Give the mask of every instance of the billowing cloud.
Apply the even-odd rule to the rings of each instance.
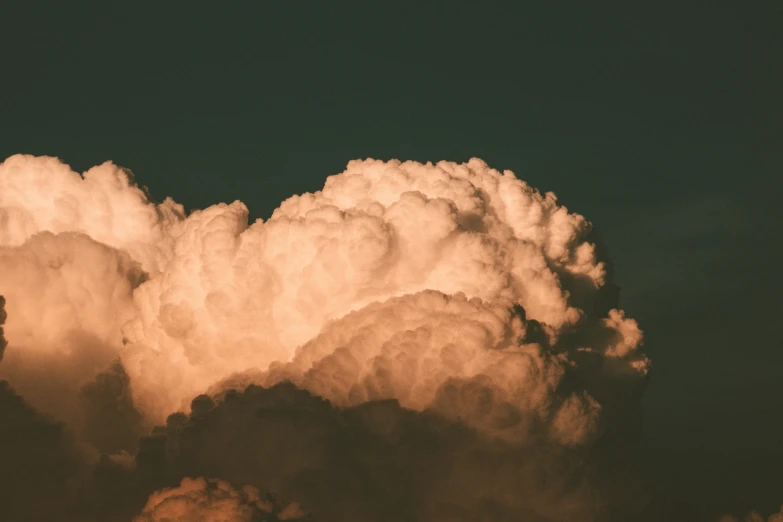
[[[122,326],[137,314],[133,301],[133,291],[146,277],[135,261],[126,253],[98,242],[83,234],[70,232],[55,234],[42,231],[18,246],[0,246],[0,293],[5,296],[7,317],[3,332],[9,344],[0,367],[0,377],[8,378],[22,395],[35,406],[56,415],[63,420],[74,421],[78,415],[78,391],[81,385],[118,356]]]
[[[270,363],[291,361],[298,347],[314,339],[325,326],[377,302],[405,302],[388,300],[429,290],[478,300],[493,307],[518,306],[539,328],[539,341],[553,346],[573,333],[602,323],[595,304],[606,281],[605,265],[596,259],[593,245],[586,240],[590,225],[581,217],[567,212],[551,194],[541,195],[508,172],[501,174],[475,159],[464,166],[445,162],[434,164],[369,161],[350,163],[345,173],[329,178],[322,192],[294,197],[284,202],[268,221],[247,226],[247,210],[242,204],[219,205],[192,214],[179,226],[171,263],[133,293],[139,316],[123,328],[127,343],[122,358],[133,381],[137,400],[144,410],[161,415],[186,405],[191,398],[221,378],[253,368],[265,371]],[[604,346],[582,347],[622,361],[628,371],[643,377],[648,363],[636,350],[641,339],[634,322],[617,313],[611,316],[613,330],[623,331],[622,341],[606,338]],[[496,348],[489,339],[484,351]]]
[[[605,360],[604,371],[645,377],[648,363],[637,349],[642,337],[634,321],[600,308],[604,290],[609,286],[605,263],[596,258],[587,221],[559,206],[553,194],[542,195],[508,172],[499,173],[477,159],[466,164],[364,161],[351,162],[344,173],[330,177],[322,191],[289,198],[268,221],[247,225],[247,209],[240,203],[218,205],[185,216],[171,199],[158,206],[150,202],[125,171],[107,163],[80,176],[52,158],[14,156],[0,166],[0,187],[4,187],[2,235],[4,269],[0,289],[10,301],[8,332],[19,358],[65,356],[90,372],[119,356],[131,380],[135,403],[150,420],[159,421],[220,380],[248,370],[265,371],[271,363],[289,363],[300,346],[311,343],[294,364],[301,372],[337,347],[315,339],[327,324],[332,336],[343,317],[378,302],[394,303],[399,312],[386,305],[392,328],[404,333],[407,310],[427,299],[404,298],[427,290],[480,302],[450,316],[452,322],[488,328],[469,317],[476,306],[501,314],[469,351],[479,358],[453,375],[449,366],[462,356],[427,357],[430,393],[450,378],[472,378],[486,370],[490,359],[502,366],[500,354],[517,361],[506,369],[501,392],[512,395],[536,383],[513,384],[512,367],[524,372],[532,353],[540,353],[541,380],[556,386],[563,367],[574,364],[575,349]],[[586,395],[574,394],[555,423],[576,434],[572,442],[590,438],[599,404]],[[515,329],[513,318],[501,310],[517,307],[525,318],[527,341],[499,338],[496,329]],[[356,361],[363,366],[353,377],[365,378],[380,361],[371,353],[374,348]],[[68,348],[78,336],[89,337],[93,350]],[[7,363],[4,372],[10,377],[23,373],[22,362]],[[422,408],[430,403],[409,393],[405,405]],[[431,350],[442,350],[455,340],[431,338]],[[420,325],[427,308],[413,314]],[[81,373],[71,380],[84,382]]]
[[[461,293],[450,296],[435,291],[424,291],[367,306],[325,326],[320,335],[300,347],[291,363],[277,364],[259,380],[267,384],[289,380],[340,405],[356,405],[375,400],[396,399],[404,407],[420,411],[429,409],[509,441],[521,442],[543,436],[566,446],[585,444],[594,440],[601,432],[601,404],[590,394],[592,383],[580,385],[568,350],[577,349],[599,358],[612,350],[610,357],[622,357],[612,351],[625,342],[637,343],[638,331],[632,323],[625,334],[618,332],[611,318],[594,327],[614,340],[607,345],[597,333],[577,335],[579,329],[574,329],[566,344],[539,339],[541,324],[525,318],[524,311],[503,300],[491,306],[476,298],[470,300]],[[597,369],[588,378],[607,386],[615,370],[607,365],[603,370],[610,374],[604,378]],[[636,361],[623,361],[624,369],[632,368]]]
[[[579,448],[634,431],[620,429],[619,412],[634,408],[646,380],[648,361],[639,350],[642,338],[636,323],[615,308],[607,264],[597,258],[588,221],[559,205],[553,194],[542,195],[509,172],[499,173],[477,159],[466,164],[364,161],[351,162],[344,173],[329,178],[321,192],[291,197],[267,220],[248,225],[246,207],[239,202],[218,205],[186,215],[171,199],[154,205],[124,170],[107,163],[80,176],[55,159],[14,156],[0,166],[2,225],[0,232],[0,292],[7,297],[9,351],[0,370],[35,405],[72,423],[87,441],[103,451],[132,450],[143,421],[157,424],[208,389],[218,397],[254,382],[268,387],[287,380],[343,409],[393,399],[398,408],[434,414],[478,432],[492,444],[510,444],[519,448]],[[225,477],[194,469],[190,476]]]
[[[45,424],[61,458],[76,454],[74,480],[52,484],[73,506],[74,520],[247,520],[301,517],[298,507],[280,508],[266,492],[297,503],[318,520],[418,520],[627,521],[650,511],[651,494],[629,464],[629,453],[641,430],[640,402],[651,365],[641,350],[643,332],[620,308],[611,268],[586,220],[562,207],[552,193],[542,194],[508,172],[497,172],[476,158],[464,164],[364,160],[350,162],[344,172],[328,178],[322,190],[286,199],[268,220],[250,223],[243,203],[221,204],[187,214],[175,201],[152,202],[127,171],[108,162],[79,175],[56,159],[19,155],[0,163],[0,374],[26,399],[4,390],[14,408],[35,421],[12,433],[16,444]],[[14,516],[24,519],[19,501]]]
[[[169,198],[159,205],[150,203],[144,191],[135,185],[129,172],[109,162],[93,168],[80,175],[56,158],[15,155],[0,163],[0,246],[20,246],[40,231],[56,234],[67,232],[79,232],[103,244],[126,251],[151,274],[170,256],[170,228],[184,217],[184,209]]]

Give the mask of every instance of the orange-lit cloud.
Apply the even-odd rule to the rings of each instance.
[[[251,486],[246,486],[239,490],[234,489],[229,483],[220,480],[192,479],[186,477],[178,487],[165,489],[151,495],[146,505],[140,514],[134,518],[134,522],[252,522],[260,520],[302,520],[304,515],[296,504],[290,504],[281,508],[268,499],[264,498],[259,490]]]
[[[217,205],[184,217],[180,206],[168,199],[163,205],[152,205],[121,169],[107,163],[80,176],[52,158],[14,156],[0,166],[0,187],[4,187],[2,244],[6,266],[0,289],[9,301],[8,335],[20,353],[81,357],[67,346],[73,335],[87,336],[121,359],[131,379],[136,404],[149,419],[159,421],[210,386],[238,372],[267,369],[270,363],[291,362],[298,347],[316,338],[324,327],[372,304],[429,290],[478,300],[498,313],[517,305],[540,329],[542,338],[522,343],[515,339],[499,340],[497,329],[514,328],[511,315],[494,323],[486,338],[473,342],[480,357],[507,352],[503,357],[528,361],[534,352],[535,366],[554,368],[541,379],[557,379],[557,366],[567,364],[568,352],[579,349],[623,361],[628,371],[644,377],[648,363],[637,351],[641,338],[633,321],[615,313],[608,323],[591,309],[605,281],[605,270],[586,238],[590,224],[558,205],[553,194],[541,195],[509,172],[499,173],[477,159],[466,164],[363,161],[351,162],[344,173],[330,177],[322,191],[290,198],[266,221],[247,226],[247,211],[243,204]],[[452,356],[430,361],[419,373],[421,381],[430,379],[428,400],[408,394],[407,404],[420,408],[428,406],[436,388],[450,377],[471,378],[486,369],[479,360],[450,376]],[[586,396],[574,397],[569,408],[589,425],[598,406]],[[401,300],[399,313],[387,306],[398,330],[405,332],[405,312],[422,300]],[[623,334],[579,339],[584,346],[574,345],[572,334],[605,327]],[[370,372],[374,347],[359,362],[358,379]],[[442,350],[455,340],[434,337],[429,350]],[[467,309],[451,319],[457,324],[474,312]],[[320,340],[318,358],[334,350]],[[520,363],[518,379],[525,379],[526,363]],[[503,383],[504,393],[519,394]]]
[[[328,178],[322,190],[289,198],[266,220],[248,224],[248,209],[239,201],[187,213],[173,199],[154,204],[124,170],[108,162],[79,175],[56,159],[19,155],[0,163],[0,296],[0,374],[32,405],[52,417],[42,421],[4,382],[2,390],[23,426],[9,435],[10,444],[24,444],[27,425],[58,433],[70,455],[82,455],[78,470],[95,467],[75,497],[72,520],[95,520],[139,514],[135,520],[253,520],[271,513],[279,519],[302,517],[298,507],[277,509],[257,490],[279,489],[333,521],[358,513],[421,520],[457,520],[460,512],[495,520],[612,520],[641,512],[650,495],[625,465],[627,453],[639,431],[638,412],[650,370],[638,324],[620,309],[607,260],[599,255],[589,222],[507,172],[497,172],[476,158],[464,164],[364,160],[350,162],[344,172]],[[322,482],[335,472],[345,481],[341,490],[324,488]],[[51,419],[63,421],[79,437],[73,448],[68,430]],[[348,504],[355,495],[368,495],[361,506]],[[371,496],[364,482],[387,490]],[[111,515],[110,503],[129,499]],[[250,465],[263,452],[264,466]]]

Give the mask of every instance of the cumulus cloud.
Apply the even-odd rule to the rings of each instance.
[[[173,258],[160,275],[140,286],[133,295],[140,314],[123,329],[127,342],[122,358],[134,382],[135,397],[145,410],[161,415],[186,405],[192,397],[219,379],[252,368],[264,370],[272,363],[290,361],[298,347],[315,338],[325,326],[367,306],[427,290],[478,299],[490,306],[519,306],[540,327],[541,339],[552,346],[564,337],[604,320],[594,313],[596,297],[607,281],[604,264],[595,258],[594,246],[586,240],[590,225],[580,216],[568,213],[551,194],[542,195],[508,172],[501,174],[477,159],[463,165],[445,162],[434,164],[368,161],[350,163],[345,173],[330,177],[322,191],[293,197],[283,203],[268,221],[247,225],[247,209],[241,204],[219,205],[191,214],[178,229]],[[648,362],[636,352],[641,336],[632,332],[636,324],[617,313],[612,328],[625,333],[624,344],[582,347],[625,362],[632,374],[645,375]]]
[[[158,206],[150,202],[144,190],[136,186],[129,171],[107,162],[80,175],[56,158],[16,155],[10,157],[0,164],[0,246],[20,246],[40,231],[56,234],[67,232],[80,232],[103,244],[129,252],[134,259],[141,263],[145,271],[152,272],[166,260],[171,251],[169,228],[184,217],[184,209],[169,198]]]
[[[644,377],[649,364],[638,349],[642,336],[635,323],[616,310],[604,318],[597,305],[608,282],[606,264],[596,258],[588,221],[559,205],[553,194],[542,195],[509,172],[497,172],[478,159],[466,164],[364,161],[351,162],[344,173],[329,178],[321,192],[291,197],[266,221],[247,226],[247,208],[239,202],[217,205],[185,216],[174,201],[152,204],[125,171],[108,163],[78,176],[56,159],[13,156],[0,166],[3,217],[0,289],[9,299],[8,335],[19,359],[63,357],[92,372],[119,356],[131,379],[135,403],[150,420],[159,422],[170,412],[188,406],[190,399],[222,379],[249,369],[264,371],[273,363],[291,363],[299,347],[310,342],[309,354],[296,357],[299,370],[336,347],[313,341],[328,324],[331,333],[345,316],[379,302],[395,303],[400,313],[387,306],[386,316],[401,318],[411,306],[403,298],[427,291],[479,300],[482,307],[496,311],[516,307],[524,314],[529,341],[504,340],[501,347],[493,331],[468,351],[492,358],[516,350],[542,353],[543,380],[558,380],[556,368],[575,363],[569,352],[579,349],[605,360],[604,371]],[[588,396],[573,396],[568,407],[585,418],[572,427],[564,416],[557,424],[585,432],[574,440],[588,439],[596,405]],[[467,375],[449,375],[455,356],[426,359],[433,378],[430,389],[450,377],[472,377],[487,368],[466,369]],[[354,376],[365,378],[379,358],[357,354],[357,364],[366,365]],[[25,373],[22,360],[4,365],[8,378]],[[89,337],[92,350],[71,348],[77,336]],[[423,408],[427,401],[411,396],[409,406]],[[392,329],[408,330],[403,320],[391,320]],[[453,340],[431,340],[440,350]],[[490,328],[516,328],[501,321]],[[71,379],[82,383],[86,376],[78,374]],[[521,371],[526,363],[512,364]],[[561,358],[553,365],[550,355]]]
[[[290,197],[265,221],[248,222],[248,210],[242,203],[220,204],[188,214],[174,201],[153,202],[127,171],[108,162],[79,175],[56,159],[19,155],[0,163],[0,295],[0,373],[23,397],[4,391],[13,407],[49,431],[67,456],[75,436],[81,457],[74,466],[92,470],[86,478],[52,486],[66,498],[79,499],[78,520],[247,520],[302,515],[272,504],[264,491],[295,501],[318,520],[440,520],[627,521],[650,511],[650,493],[629,464],[629,453],[642,428],[640,403],[650,372],[639,325],[620,309],[611,266],[587,221],[510,173],[496,171],[477,158],[463,164],[365,160],[349,162],[345,172],[329,177],[321,191]],[[13,431],[17,441],[38,428]]]

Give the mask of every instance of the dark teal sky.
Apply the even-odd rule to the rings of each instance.
[[[689,2],[618,8],[578,2],[273,2],[101,2],[80,10],[75,2],[11,2],[0,9],[0,157],[21,153],[56,155],[80,171],[109,159],[132,170],[157,199],[170,195],[190,209],[241,198],[255,217],[265,217],[288,195],[320,188],[326,176],[341,171],[349,159],[363,157],[462,161],[477,155],[497,169],[510,169],[539,189],[555,191],[565,205],[594,221],[614,258],[624,308],[641,322],[656,367],[646,401],[646,439],[641,458],[652,480],[666,492],[688,499],[750,503],[769,511],[783,503],[783,363],[781,279],[783,211],[777,208],[783,189],[783,5],[779,2]]]

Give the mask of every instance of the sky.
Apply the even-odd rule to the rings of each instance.
[[[667,495],[707,504],[723,498],[727,504],[774,512],[783,501],[783,392],[783,350],[779,330],[783,218],[778,202],[782,190],[783,86],[783,8],[777,1],[660,3],[641,6],[589,5],[578,2],[444,2],[390,3],[336,1],[303,3],[109,2],[84,3],[20,2],[1,8],[0,160],[17,153],[57,156],[79,173],[108,160],[129,169],[156,201],[171,195],[188,210],[241,200],[254,218],[266,218],[290,195],[319,190],[327,176],[342,172],[350,160],[363,158],[465,162],[476,156],[500,171],[508,169],[535,188],[556,193],[561,204],[591,220],[610,252],[623,307],[645,332],[645,351],[652,361],[651,381],[643,399],[644,436],[636,458],[652,483]]]

